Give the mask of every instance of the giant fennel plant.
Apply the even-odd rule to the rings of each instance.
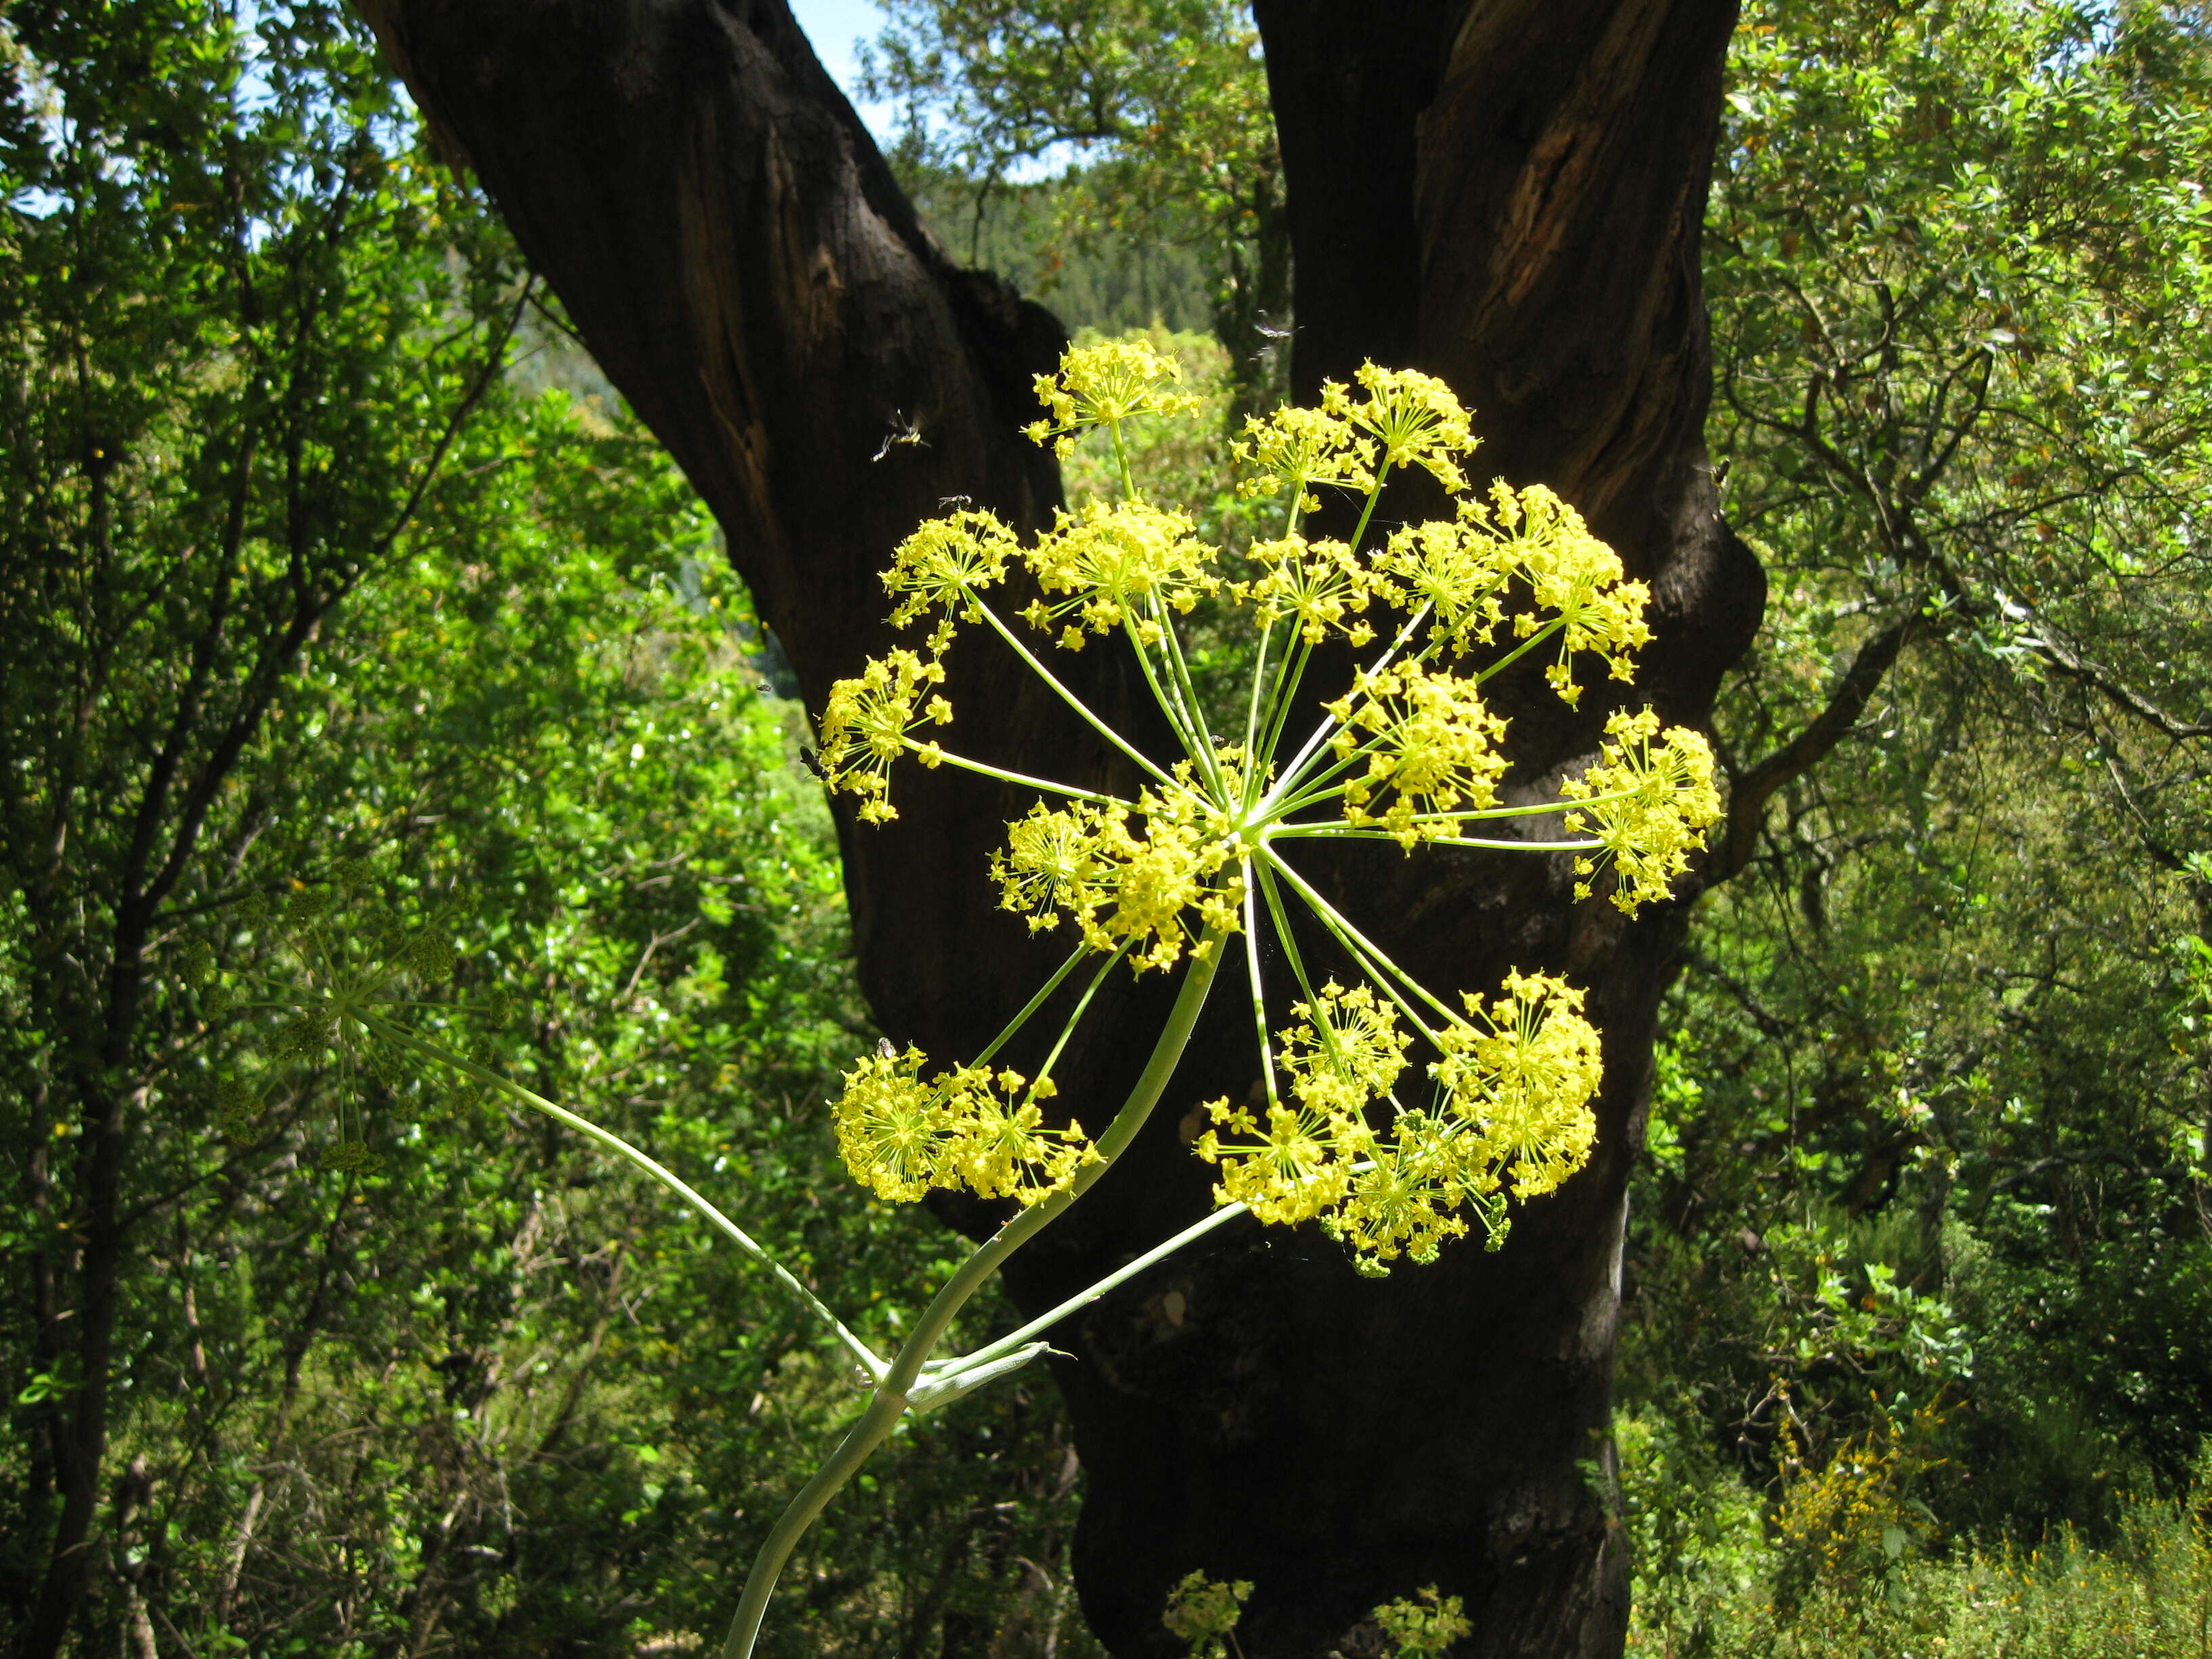
[[[1486,702],[1486,684],[1528,657],[1571,706],[1589,667],[1630,680],[1649,595],[1569,506],[1544,487],[1471,489],[1461,464],[1475,446],[1466,412],[1440,380],[1369,366],[1308,407],[1251,420],[1237,452],[1246,498],[1280,501],[1281,535],[1250,546],[1236,574],[1183,512],[1147,498],[1131,475],[1129,423],[1193,416],[1173,362],[1134,342],[1073,349],[1037,387],[1047,412],[1029,434],[1066,455],[1082,434],[1103,433],[1119,471],[1118,498],[1083,501],[1029,544],[990,513],[965,507],[919,526],[883,574],[897,628],[922,628],[921,649],[896,648],[834,687],[820,723],[820,769],[871,823],[896,817],[892,779],[902,763],[962,769],[1037,792],[988,866],[1003,906],[1072,942],[1066,959],[981,1052],[938,1059],[884,1042],[846,1073],[833,1123],[854,1179],[894,1202],[950,1188],[1016,1203],[1012,1216],[946,1280],[892,1356],[880,1355],[708,1199],[620,1136],[423,1034],[408,992],[451,969],[453,943],[441,929],[414,935],[305,892],[288,904],[307,981],[239,989],[234,999],[282,1012],[281,1057],[369,1068],[389,1083],[411,1069],[441,1068],[560,1121],[642,1170],[765,1269],[854,1361],[869,1402],[771,1530],[745,1581],[724,1659],[750,1656],[778,1576],[805,1529],[908,1413],[936,1409],[1035,1358],[1055,1324],[1236,1216],[1324,1229],[1365,1273],[1428,1260],[1475,1221],[1493,1249],[1506,1237],[1509,1203],[1552,1191],[1587,1161],[1601,1062],[1581,991],[1543,971],[1449,1000],[1405,971],[1295,867],[1294,848],[1318,838],[1573,857],[1579,898],[1604,895],[1626,912],[1664,896],[1719,811],[1705,741],[1644,711],[1613,714],[1597,757],[1547,800],[1500,799],[1507,724]],[[1012,1254],[1085,1195],[1134,1139],[1164,1092],[1221,970],[1240,958],[1261,1080],[1251,1101],[1214,1100],[1194,1152],[1218,1170],[1213,1212],[1018,1329],[971,1352],[939,1355],[958,1312]],[[1018,773],[946,746],[945,657],[964,633],[1011,651],[1125,761],[1138,787],[1127,797]],[[1118,966],[1182,979],[1137,1082],[1097,1132],[1054,1114],[1055,1067],[1108,975]],[[1150,754],[1074,696],[1044,658],[1112,643],[1132,653],[1180,752]],[[1200,603],[1250,629],[1251,676],[1230,730],[1209,722],[1180,629]],[[1423,468],[1450,495],[1453,516],[1370,535],[1382,485],[1402,468]],[[1297,717],[1308,670],[1332,639],[1367,657],[1308,728]],[[1068,1008],[1033,1076],[994,1062],[1047,1008]],[[1311,915],[1352,982],[1322,977],[1301,953],[1292,914]],[[1357,503],[1347,539],[1305,533],[1326,490]],[[1017,612],[995,598],[1020,568],[1036,595]],[[1271,936],[1291,983],[1264,979],[1261,936]],[[360,1167],[367,1145],[343,1125],[338,1164]]]

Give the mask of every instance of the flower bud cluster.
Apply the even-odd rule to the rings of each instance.
[[[1009,842],[992,860],[991,873],[1000,887],[1002,908],[1026,915],[1031,932],[1054,930],[1064,915],[1073,919],[1086,947],[1103,953],[1127,948],[1136,970],[1171,969],[1187,951],[1201,952],[1207,932],[1233,932],[1243,895],[1242,880],[1231,868],[1241,849],[1220,809],[1191,787],[1188,762],[1179,768],[1179,787],[1140,794],[1136,811],[1081,803],[1059,810],[1039,805],[1009,826]]]
[[[963,1188],[984,1198],[1012,1198],[1030,1206],[1065,1188],[1085,1164],[1097,1161],[1096,1150],[1079,1128],[1048,1127],[1037,1103],[1057,1092],[1049,1076],[1031,1081],[1011,1070],[963,1066],[930,1079],[921,1075],[927,1056],[911,1045],[905,1051],[863,1056],[848,1073],[832,1117],[841,1152],[854,1178],[886,1200],[915,1201],[933,1188]]]
[[[890,765],[910,745],[925,765],[936,764],[939,752],[935,743],[913,743],[908,735],[921,725],[949,723],[953,717],[950,703],[941,696],[930,694],[929,688],[942,682],[945,673],[942,663],[901,648],[867,663],[860,677],[836,682],[821,721],[820,762],[831,787],[848,790],[862,798],[857,815],[865,822],[883,823],[898,817],[888,797]]]
[[[1551,975],[1511,974],[1494,1002],[1467,995],[1467,1016],[1428,1034],[1441,1057],[1428,1068],[1436,1097],[1430,1110],[1400,1108],[1392,1094],[1409,1045],[1393,1010],[1363,986],[1347,992],[1331,983],[1313,1003],[1294,1005],[1295,1025],[1279,1037],[1291,1101],[1267,1105],[1263,1121],[1247,1108],[1217,1100],[1207,1109],[1216,1125],[1198,1140],[1198,1155],[1221,1169],[1217,1200],[1245,1202],[1261,1220],[1285,1224],[1316,1218],[1371,1271],[1401,1255],[1425,1262],[1447,1238],[1464,1234],[1463,1205],[1484,1215],[1494,1244],[1504,1237],[1503,1188],[1522,1200],[1552,1190],[1585,1163],[1596,1127],[1589,1104],[1601,1077],[1597,1034],[1583,1016],[1583,994]],[[1375,1127],[1372,1109],[1388,1103],[1389,1122]]]
[[[1610,899],[1624,913],[1669,896],[1674,879],[1687,870],[1689,853],[1704,843],[1705,832],[1722,814],[1710,745],[1702,735],[1680,726],[1661,731],[1658,715],[1649,709],[1612,715],[1599,759],[1579,777],[1561,784],[1564,797],[1590,803],[1565,816],[1565,826],[1572,832],[1592,835],[1602,843],[1602,852],[1577,860],[1577,898],[1591,896],[1591,877],[1609,864],[1619,875]]]

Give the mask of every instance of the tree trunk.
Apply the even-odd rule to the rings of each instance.
[[[1326,1239],[1239,1224],[1211,1251],[1139,1279],[1057,1339],[1075,1355],[1059,1367],[1090,1479],[1076,1560],[1086,1615],[1117,1654],[1169,1652],[1159,1615],[1172,1582],[1194,1568],[1257,1583],[1240,1637],[1250,1659],[1299,1659],[1346,1645],[1367,1608],[1431,1583],[1467,1600],[1473,1653],[1563,1656],[1619,1652],[1627,1610],[1607,1434],[1626,1182],[1645,1097],[1654,1017],[1682,932],[1680,906],[1631,925],[1602,902],[1574,904],[1565,859],[1402,858],[1389,849],[1311,863],[1318,879],[1432,983],[1490,991],[1508,967],[1563,970],[1588,989],[1607,1052],[1599,1147],[1588,1170],[1527,1210],[1500,1254],[1467,1241],[1383,1282],[1359,1279]],[[448,147],[471,164],[605,368],[705,493],[811,705],[887,641],[878,571],[904,531],[957,493],[1034,529],[1059,498],[1052,464],[1014,433],[1061,337],[1056,324],[994,280],[957,270],[926,234],[779,0],[362,0],[374,24]],[[1557,488],[1653,586],[1656,635],[1631,696],[1694,725],[1757,622],[1759,570],[1719,520],[1700,437],[1708,376],[1697,243],[1733,8],[1724,0],[1395,0],[1389,6],[1261,0],[1295,246],[1299,388],[1374,361],[1442,374],[1480,413],[1479,469]],[[1035,984],[1042,959],[1018,919],[992,909],[984,861],[1017,801],[947,772],[899,777],[896,824],[842,831],[864,988],[888,1034],[945,1059],[973,1052]],[[1024,1306],[1057,1299],[1205,1210],[1211,1176],[1185,1149],[1188,1108],[1254,1082],[1249,1018],[1221,999],[1128,1161],[1008,1272]],[[1078,781],[1116,780],[1116,764],[1004,659],[977,641],[955,649],[951,695],[962,748]],[[1117,975],[1062,1074],[1079,1115],[1117,1094],[1170,988]],[[1602,693],[1571,715],[1533,678],[1505,690],[1518,788],[1536,792],[1594,751]],[[1110,710],[1134,706],[1109,653],[1067,659]]]

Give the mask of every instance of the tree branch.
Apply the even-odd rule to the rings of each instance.
[[[1717,885],[1739,874],[1748,865],[1769,799],[1780,787],[1804,775],[1832,751],[1854,727],[1887,672],[1926,619],[1917,606],[1864,641],[1832,692],[1825,708],[1792,739],[1745,771],[1732,777],[1725,837],[1708,877],[1708,885]]]

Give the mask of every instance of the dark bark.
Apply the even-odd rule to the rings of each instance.
[[[1600,1146],[1589,1170],[1526,1212],[1501,1254],[1464,1242],[1434,1266],[1363,1281],[1321,1237],[1232,1226],[1218,1247],[1110,1297],[1066,1335],[1060,1373],[1091,1479],[1077,1555],[1086,1614],[1117,1653],[1166,1651],[1159,1615],[1170,1584],[1193,1567],[1258,1583],[1241,1635],[1253,1659],[1318,1654],[1339,1644],[1368,1607],[1431,1583],[1466,1598],[1480,1653],[1617,1653],[1626,1620],[1626,1559],[1608,1503],[1610,1395],[1626,1174],[1640,1128],[1656,1009],[1681,941],[1680,905],[1631,924],[1601,902],[1574,903],[1565,859],[1401,858],[1389,850],[1314,864],[1314,873],[1433,983],[1490,990],[1508,967],[1564,970],[1588,988],[1607,1055]],[[1052,468],[1013,433],[1059,331],[997,283],[956,270],[918,228],[866,136],[776,0],[370,0],[373,20],[422,103],[476,170],[611,377],[675,452],[728,528],[733,556],[813,703],[886,640],[877,571],[903,531],[957,492],[1034,527],[1056,499]],[[1583,509],[1654,593],[1656,639],[1632,692],[1674,720],[1698,723],[1759,617],[1759,573],[1719,520],[1700,438],[1709,377],[1697,244],[1733,8],[1724,0],[1548,0],[1543,5],[1262,0],[1295,247],[1299,388],[1374,361],[1442,374],[1481,414],[1480,470],[1550,484]],[[1017,920],[992,911],[982,866],[1013,802],[942,773],[898,781],[899,822],[844,836],[863,984],[889,1034],[948,1056],[973,1050],[1034,982],[1038,958]],[[1224,1000],[1210,1012],[1162,1111],[1123,1166],[1008,1272],[1018,1302],[1054,1300],[1205,1210],[1209,1176],[1181,1144],[1189,1108],[1254,1081],[1249,1023]],[[1063,776],[1112,778],[1110,761],[981,642],[955,650],[961,746]],[[1517,788],[1540,791],[1594,750],[1605,692],[1570,714],[1532,678],[1509,689]],[[1118,979],[1064,1077],[1086,1119],[1123,1079],[1165,988]],[[1075,659],[1093,696],[1127,707],[1107,653]],[[882,441],[912,420],[927,447]]]

